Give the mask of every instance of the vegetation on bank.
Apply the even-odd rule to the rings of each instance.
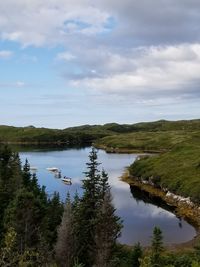
[[[27,161],[22,168],[18,154],[13,152],[7,147],[0,147],[0,266],[43,266],[47,259],[51,260],[52,256],[51,252],[57,239],[57,228],[61,221],[63,210],[63,206],[59,198],[59,194],[55,193],[49,198],[45,191],[45,188],[38,185],[37,178],[36,176],[31,174],[29,170],[29,165]]]
[[[149,152],[163,152],[167,151],[171,149],[176,145],[188,140],[200,134],[200,131],[188,131],[188,132],[179,130],[181,131],[159,131],[153,132],[141,131],[134,133],[122,134],[105,137],[95,142],[96,147],[106,148],[104,150],[116,152],[124,151]]]
[[[35,128],[34,126],[22,127],[0,126],[0,142],[21,143],[44,144],[55,144],[78,145],[85,145],[90,144],[93,142],[100,146],[104,145],[110,147],[115,147],[119,146],[123,148],[139,148],[143,141],[148,144],[146,145],[154,148],[153,144],[155,140],[155,149],[164,148],[168,148],[167,139],[162,133],[172,132],[169,137],[172,143],[175,142],[174,138],[183,138],[184,132],[200,131],[200,120],[180,121],[173,122],[161,120],[156,122],[139,123],[135,124],[121,124],[113,123],[102,125],[86,125],[68,128],[62,130],[42,128]],[[147,140],[144,133],[152,133],[152,136]],[[139,135],[140,131],[143,136],[144,140],[140,140]],[[131,135],[132,133],[136,133],[136,135]],[[104,137],[108,137],[108,139],[104,139]]]
[[[198,132],[186,140],[173,146],[170,151],[151,157],[143,157],[139,160],[137,160],[130,166],[129,170],[131,175],[142,179],[143,180],[148,180],[152,181],[155,185],[159,187],[166,188],[172,192],[186,197],[190,197],[192,201],[200,203],[200,136]]]
[[[116,257],[117,245],[116,241],[119,235],[122,226],[120,218],[115,215],[115,209],[112,203],[112,199],[108,182],[108,177],[104,170],[100,173],[98,169],[97,155],[94,149],[90,153],[84,180],[83,181],[83,194],[81,197],[76,194],[72,202],[68,194],[65,206],[60,201],[58,193],[54,193],[52,197],[46,195],[45,188],[38,185],[36,176],[30,173],[28,160],[22,168],[18,154],[14,153],[7,147],[0,147],[0,234],[0,266],[42,266],[77,267],[83,266],[87,267],[94,266],[99,267],[110,266],[115,261],[121,261]]]
[[[83,195],[78,197],[77,193],[72,201],[69,193],[64,206],[60,201],[58,193],[54,193],[50,198],[45,192],[45,188],[38,185],[36,176],[30,173],[28,160],[22,168],[18,154],[13,152],[7,147],[0,147],[0,234],[0,266],[19,267],[31,266],[62,267],[165,267],[200,267],[200,246],[196,246],[194,250],[186,252],[171,252],[164,249],[162,232],[158,227],[154,227],[151,246],[145,249],[138,243],[132,247],[128,247],[117,243],[117,239],[120,234],[122,223],[119,217],[115,215],[115,209],[112,203],[112,199],[108,182],[108,176],[104,170],[100,173],[96,150],[94,148],[90,153],[84,180],[83,181]]]

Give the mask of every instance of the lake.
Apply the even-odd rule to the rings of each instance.
[[[109,182],[112,188],[113,202],[117,210],[117,214],[122,218],[124,226],[122,230],[122,234],[119,239],[121,243],[132,245],[139,241],[142,245],[146,245],[150,244],[152,233],[154,226],[160,227],[163,232],[164,237],[164,241],[166,244],[173,243],[178,243],[185,242],[193,238],[196,234],[195,229],[184,220],[181,220],[172,213],[163,208],[160,204],[155,205],[150,201],[147,198],[143,199],[143,194],[138,193],[136,189],[132,188],[127,184],[121,181],[120,182],[120,177],[127,166],[133,162],[137,156],[137,154],[113,154],[107,153],[102,150],[98,150],[98,160],[101,164],[99,169],[104,168],[109,175]],[[38,180],[40,185],[45,185],[47,193],[51,196],[55,190],[59,192],[62,200],[65,200],[68,190],[72,197],[77,190],[80,195],[82,192],[81,185],[81,181],[84,177],[83,171],[86,171],[86,162],[88,162],[88,155],[92,148],[84,148],[80,149],[68,149],[60,150],[40,149],[19,153],[23,164],[27,158],[31,166],[35,166],[38,168],[37,173]],[[72,178],[72,186],[66,185],[59,179],[54,177],[54,174],[45,169],[49,167],[56,167],[60,169],[62,174]]]

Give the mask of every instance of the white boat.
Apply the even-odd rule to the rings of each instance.
[[[55,167],[49,167],[51,168],[46,168],[48,171],[57,172],[59,171],[59,169]]]
[[[70,177],[63,176],[65,177],[61,178],[61,179],[64,183],[69,184],[70,184],[71,186],[72,182]]]

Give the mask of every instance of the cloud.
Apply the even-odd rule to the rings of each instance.
[[[57,48],[48,50],[50,57],[56,59],[56,68],[53,66],[65,80],[68,86],[68,90],[78,88],[77,92],[90,95],[94,94],[101,102],[99,106],[110,97],[111,100],[118,99],[117,105],[123,99],[130,103],[134,99],[136,105],[144,106],[159,105],[168,102],[180,101],[187,99],[199,99],[200,95],[199,85],[200,81],[199,73],[200,65],[200,1],[194,0],[139,0],[108,0],[56,0],[17,0],[0,1],[0,39],[18,42],[24,49],[28,46]],[[19,81],[15,83],[0,85],[6,86],[24,87],[24,83]],[[37,62],[37,57],[24,59]],[[41,50],[33,50],[39,51],[38,56],[42,55]]]
[[[71,85],[78,87],[88,88],[95,91],[110,94],[129,94],[149,97],[151,94],[157,97],[177,94],[186,95],[197,95],[199,91],[199,85],[200,79],[199,75],[200,63],[200,44],[182,44],[184,45],[172,46],[154,46],[137,48],[132,51],[131,50],[129,55],[123,54],[115,54],[104,50],[101,52],[96,51],[89,57],[93,58],[93,61],[83,57],[80,61],[82,67],[83,65],[82,77],[78,76],[71,80]],[[91,75],[90,75],[88,71],[91,67]],[[96,66],[95,72],[92,71],[95,66]]]
[[[122,1],[110,0],[109,1],[103,0],[98,0],[98,4],[105,10],[114,16],[118,22],[118,26],[112,38],[116,38],[122,46],[146,45],[170,44],[176,44],[186,42],[199,42],[200,38],[199,34],[200,28],[200,15],[199,11],[200,7],[200,2],[196,0],[179,0],[175,1],[171,0],[164,1],[158,0],[139,0],[141,1],[133,0],[126,0]]]
[[[13,53],[12,51],[6,50],[0,50],[0,59],[8,59],[12,57]]]
[[[1,39],[19,42],[24,46],[32,45],[36,46],[51,45],[56,45],[64,42],[66,43],[71,36],[75,34],[86,35],[92,35],[104,31],[104,25],[110,17],[106,12],[101,10],[93,5],[90,0],[75,0],[71,1],[59,0],[55,1],[43,0],[36,0],[27,2],[26,0],[14,1],[16,0],[8,0],[5,2],[0,1],[0,35]]]
[[[99,37],[98,42],[105,43],[117,47],[129,47],[145,45],[150,45],[177,44],[187,42],[200,42],[200,11],[200,2],[196,0],[170,0],[166,1],[154,0],[126,0],[122,1],[116,0],[98,0],[94,1],[88,0],[59,0],[55,1],[51,0],[31,0],[27,2],[26,0],[8,0],[0,2],[0,35],[1,39],[6,40],[16,41],[20,43],[24,46],[32,45],[36,46],[65,44],[67,45],[75,38],[74,42],[81,38],[92,38]],[[104,38],[101,38],[102,33]]]

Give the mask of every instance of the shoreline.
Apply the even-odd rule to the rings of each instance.
[[[145,153],[154,154],[159,154],[165,152],[170,150],[165,149],[161,150],[147,149],[143,149],[139,148],[135,149],[129,148],[118,148],[110,147],[103,145],[99,145],[94,143],[93,145],[95,148],[104,150],[107,153],[113,153],[124,154],[122,153],[127,154],[141,154]]]
[[[127,183],[131,186],[135,186],[141,190],[144,191],[152,196],[160,198],[163,201],[168,205],[174,207],[175,207],[175,209],[174,214],[181,217],[186,220],[189,224],[193,226],[196,232],[196,235],[190,240],[182,243],[176,244],[169,244],[165,246],[170,250],[173,250],[192,249],[196,244],[200,242],[200,206],[195,203],[189,204],[185,203],[187,202],[180,201],[176,199],[161,189],[157,188],[154,186],[149,184],[145,184],[138,180],[138,178],[136,177],[131,176],[128,170],[126,170],[126,171],[121,177],[122,181]]]

